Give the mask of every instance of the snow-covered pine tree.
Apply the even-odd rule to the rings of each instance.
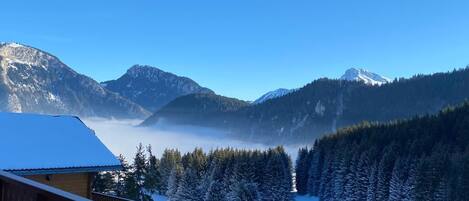
[[[375,162],[370,168],[368,172],[370,172],[368,179],[368,185],[369,183],[367,190],[367,201],[376,201],[376,192],[377,182],[378,166]]]
[[[402,196],[402,201],[415,201],[415,191],[417,172],[417,168],[416,170],[417,165],[417,161],[413,159],[407,159],[407,169],[408,175],[407,173],[407,178],[404,183],[404,185],[402,189],[402,193],[403,197]]]
[[[309,175],[309,171],[311,164],[311,160],[310,153],[309,149],[307,147],[303,148],[300,148],[298,152],[298,156],[296,161],[295,172],[296,176],[295,177],[295,184],[297,192],[299,195],[303,195],[307,194],[307,187]]]
[[[167,190],[165,194],[168,198],[169,200],[173,201],[175,200],[175,196],[178,189],[179,183],[183,173],[182,168],[181,166],[175,166],[173,170],[171,172],[168,182]]]
[[[176,149],[166,149],[163,153],[161,158],[160,161],[160,166],[159,170],[161,175],[161,192],[167,192],[168,190],[169,178],[172,174],[171,174],[174,169],[178,169],[181,170],[181,165],[182,167],[181,160],[181,153]]]
[[[387,147],[386,147],[379,163],[378,168],[377,181],[376,196],[376,200],[379,201],[388,201],[389,195],[389,185],[392,173],[392,170],[394,166],[395,154],[396,149],[395,146],[391,145]]]
[[[308,194],[312,196],[319,196],[319,193],[321,181],[322,165],[320,162],[320,154],[315,142],[315,145],[311,151],[310,152],[311,160],[310,167],[308,171],[307,188]]]
[[[204,201],[221,201],[225,200],[225,196],[228,191],[226,184],[222,181],[224,181],[224,176],[223,175],[225,171],[223,159],[219,155],[215,154],[213,155],[215,155],[210,166],[211,171],[210,175],[206,178],[206,182],[208,182],[208,187],[207,191],[205,195]]]
[[[105,193],[109,194],[114,193],[114,191],[116,188],[116,183],[112,173],[110,172],[104,172],[96,174],[95,178],[93,182],[93,190],[94,192]]]
[[[258,187],[256,183],[250,182],[243,179],[241,180],[237,180],[230,186],[230,190],[228,194],[226,196],[226,200],[229,201],[260,201],[262,200],[260,195]]]
[[[123,155],[119,155],[118,158],[120,162],[122,165],[122,170],[112,172],[112,175],[115,180],[115,195],[121,197],[123,197],[125,193],[125,180],[128,175],[129,177],[130,166]]]
[[[333,187],[332,182],[332,171],[333,167],[332,163],[333,153],[327,153],[325,157],[323,167],[320,169],[322,170],[320,180],[320,186],[318,196],[322,201],[326,201],[333,200],[333,196],[332,187]]]
[[[367,189],[369,185],[369,180],[368,178],[370,173],[369,170],[369,165],[370,167],[369,160],[369,155],[366,151],[365,153],[362,153],[356,166],[355,175],[356,180],[355,183],[354,194],[355,200],[360,201],[366,201],[367,199]]]
[[[277,147],[277,148],[269,150],[268,156],[268,160],[265,171],[265,186],[268,188],[262,189],[262,199],[265,201],[289,201],[293,200],[291,193],[292,188],[291,173],[292,175],[291,165],[285,152],[282,147]]]
[[[144,182],[144,186],[146,190],[147,191],[153,194],[153,193],[157,193],[162,194],[161,187],[161,176],[160,172],[159,161],[153,154],[151,145],[147,145],[147,151],[148,157],[146,165],[146,174]]]
[[[203,195],[199,188],[200,181],[197,174],[195,170],[191,168],[186,168],[180,182],[179,183],[177,191],[174,197],[174,198],[175,199],[171,198],[172,201],[203,201]]]
[[[433,201],[450,201],[450,188],[448,180],[446,175],[442,175],[441,179],[436,187],[433,197]]]
[[[404,197],[404,193],[405,181],[405,171],[406,171],[405,167],[405,163],[399,158],[398,158],[395,163],[392,173],[389,189],[389,201],[402,201]]]
[[[357,201],[358,199],[356,194],[357,192],[357,182],[358,180],[356,170],[357,172],[358,160],[358,153],[357,155],[356,151],[351,160],[348,164],[348,168],[345,174],[344,194],[343,200],[346,201]]]
[[[333,165],[332,182],[333,187],[332,188],[332,193],[333,200],[343,200],[344,198],[344,194],[345,174],[347,169],[346,164],[346,162],[345,153],[338,153],[334,159]]]
[[[147,163],[144,149],[142,144],[140,143],[138,147],[137,146],[137,151],[134,158],[133,167],[133,171],[131,175],[133,176],[133,181],[131,182],[135,182],[135,187],[137,191],[137,200],[142,201],[152,200],[151,197],[145,188],[145,181],[147,173]]]

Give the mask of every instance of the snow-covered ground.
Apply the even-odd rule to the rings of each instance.
[[[299,195],[295,196],[295,201],[319,201],[319,198],[315,197],[305,196],[297,196]]]
[[[295,196],[295,201],[319,201],[319,199],[315,197],[303,196]],[[167,197],[159,195],[154,195],[153,198],[154,201],[167,201]]]
[[[183,126],[175,127],[161,126],[157,128],[135,127],[142,121],[136,120],[129,120],[125,121],[121,120],[91,119],[83,119],[86,125],[95,131],[99,139],[116,155],[122,154],[129,160],[133,159],[136,147],[140,142],[144,145],[151,144],[155,155],[159,157],[162,152],[168,148],[177,148],[183,153],[192,151],[197,147],[202,148],[206,151],[212,149],[229,147],[247,149],[266,149],[269,147],[263,144],[251,143],[227,138],[225,134],[221,131],[207,128],[190,126]],[[298,146],[286,147],[287,152],[292,156],[293,160],[297,157]]]

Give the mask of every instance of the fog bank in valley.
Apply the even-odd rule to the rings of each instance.
[[[136,126],[142,121],[138,120],[115,120],[92,118],[82,119],[86,125],[95,131],[98,138],[116,155],[123,154],[129,161],[133,159],[137,145],[141,143],[144,145],[151,145],[156,156],[160,157],[162,152],[168,148],[177,148],[183,153],[189,152],[198,147],[202,148],[206,152],[212,149],[229,147],[247,149],[266,149],[269,147],[262,144],[245,142],[226,137],[226,135],[223,131],[200,127],[190,126],[177,126],[162,125],[150,128]],[[285,147],[287,151],[294,159],[297,154],[297,146],[293,147]]]

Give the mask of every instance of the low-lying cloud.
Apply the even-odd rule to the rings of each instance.
[[[223,131],[207,128],[191,126],[176,126],[162,125],[150,128],[146,127],[136,127],[142,121],[138,120],[113,120],[105,119],[89,118],[83,120],[87,126],[94,130],[98,138],[116,155],[123,154],[129,161],[133,159],[136,149],[139,143],[152,146],[153,152],[159,158],[166,148],[178,148],[182,153],[191,152],[195,147],[203,148],[204,152],[212,149],[229,147],[247,149],[267,149],[269,146],[257,143],[253,143],[237,140],[227,137]],[[297,156],[297,146],[293,147],[286,147],[287,152],[294,158]]]

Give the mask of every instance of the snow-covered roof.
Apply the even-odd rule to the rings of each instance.
[[[48,170],[59,170],[60,173],[75,172],[88,172],[113,170],[117,169],[121,166],[120,162],[95,135],[94,131],[87,127],[78,117],[70,116],[53,116],[33,114],[6,113],[0,112],[0,169],[8,171],[19,172],[25,174],[37,172],[50,173]]]

